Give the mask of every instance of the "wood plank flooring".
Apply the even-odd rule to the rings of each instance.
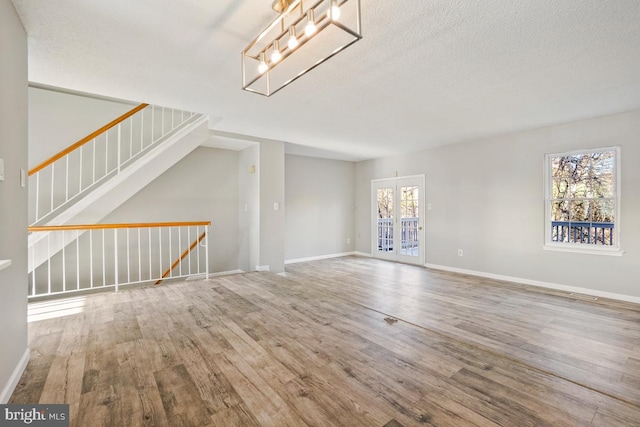
[[[640,426],[640,305],[600,299],[594,302],[573,299],[562,293],[364,258],[350,257],[288,265],[286,277],[264,272],[244,274],[74,298],[74,303],[83,305],[81,313],[29,323],[31,359],[10,403],[69,403],[72,426],[417,426]]]

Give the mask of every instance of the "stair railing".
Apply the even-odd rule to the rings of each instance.
[[[181,128],[201,116],[195,113],[146,104],[141,104],[128,112],[43,162],[29,171],[30,199],[30,224],[34,225],[45,222],[103,182],[120,172],[130,164]]]
[[[163,223],[107,224],[85,225],[41,226],[28,227],[31,233],[46,233],[45,239],[59,239],[65,242],[61,250],[50,250],[52,245],[33,246],[29,248],[29,260],[35,259],[37,255],[44,256],[48,260],[37,268],[29,268],[29,298],[66,294],[113,287],[116,293],[121,286],[146,283],[157,284],[163,280],[198,276],[209,278],[209,261],[208,239],[210,222],[168,222]],[[51,251],[46,254],[35,254],[37,250]]]

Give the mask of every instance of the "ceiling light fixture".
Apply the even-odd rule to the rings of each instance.
[[[275,0],[272,6],[279,16],[242,51],[242,59],[243,89],[252,92],[267,96],[272,95],[361,39],[361,21],[360,0]]]

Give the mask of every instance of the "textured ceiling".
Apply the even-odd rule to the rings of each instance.
[[[32,82],[125,99],[148,102],[210,114],[214,129],[227,135],[239,134],[288,142],[290,151],[353,160],[365,159],[640,108],[640,1],[636,0],[362,0],[364,39],[270,98],[241,91],[240,51],[276,16],[269,8],[273,0],[12,0],[29,34],[29,77]]]

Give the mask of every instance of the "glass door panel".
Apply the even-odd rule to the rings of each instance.
[[[393,237],[394,235],[394,214],[393,210],[394,200],[394,188],[390,187],[376,189],[377,215],[377,252],[388,252],[393,251],[394,247]]]
[[[419,254],[419,203],[419,190],[418,186],[400,186],[401,208],[401,238],[400,255],[417,257]]]

